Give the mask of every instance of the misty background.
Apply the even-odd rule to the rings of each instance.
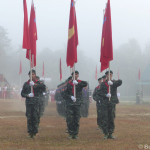
[[[112,26],[114,59],[111,63],[111,69],[114,73],[114,79],[118,79],[118,70],[120,78],[123,82],[122,86],[118,89],[122,96],[135,96],[138,85],[137,86],[138,78],[138,71],[141,70],[141,75],[150,64],[150,36],[149,32],[150,22],[150,8],[149,10],[150,2],[149,0],[140,1],[142,0],[121,0],[123,1],[115,0],[111,0],[111,4]],[[66,66],[66,58],[68,27],[69,22],[70,0],[65,1],[55,0],[39,0],[34,2],[36,9],[36,15],[38,39],[37,44],[37,75],[42,76],[43,61],[45,65],[45,77],[51,78],[51,81],[46,83],[50,89],[55,89],[60,82],[59,77],[59,61],[61,56],[62,62],[62,69],[63,81],[69,77],[70,73],[70,68]],[[1,69],[0,74],[3,74],[12,86],[19,86],[20,82],[19,71],[20,59],[22,62],[22,73],[21,78],[22,84],[28,79],[29,61],[25,58],[26,50],[22,50],[23,24],[23,0],[6,0],[4,1],[0,0],[0,67]],[[88,81],[91,89],[94,89],[98,84],[95,78],[96,64],[98,68],[98,77],[101,77],[106,72],[100,73],[100,49],[102,28],[103,16],[103,10],[105,7],[107,0],[102,1],[94,0],[93,1],[87,0],[77,0],[76,5],[77,21],[79,41],[78,52],[78,63],[75,65],[80,74],[80,79]],[[28,14],[30,14],[31,0],[27,0],[28,8]]]

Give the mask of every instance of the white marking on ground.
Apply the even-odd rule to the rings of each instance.
[[[0,116],[0,119],[4,119],[11,118],[16,118],[25,117],[23,116]]]

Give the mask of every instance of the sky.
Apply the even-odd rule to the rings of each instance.
[[[114,49],[116,49],[122,44],[127,43],[130,39],[135,38],[139,43],[142,49],[144,49],[147,43],[150,42],[150,10],[149,8],[150,4],[150,0],[110,0],[111,4],[112,27],[113,45]],[[55,50],[66,49],[67,45],[69,17],[70,7],[70,0],[33,0],[36,8],[36,16],[38,37],[37,46],[37,53],[43,49],[48,48],[55,51]],[[89,58],[93,53],[93,56],[97,56],[96,60],[99,60],[101,39],[102,28],[103,18],[103,11],[106,5],[107,0],[77,0],[76,5],[77,22],[79,39],[79,43],[78,50],[82,50]],[[2,26],[7,30],[8,36],[11,40],[12,47],[17,48],[22,45],[23,29],[23,0],[0,0],[0,26]],[[31,4],[32,0],[27,0],[28,10],[28,15],[30,12]]]

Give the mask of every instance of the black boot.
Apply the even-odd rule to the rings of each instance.
[[[109,134],[108,137],[110,139],[115,139],[114,135],[113,137],[112,134]]]
[[[108,139],[108,134],[105,134],[104,137],[104,139]]]

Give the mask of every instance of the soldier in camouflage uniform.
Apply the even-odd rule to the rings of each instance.
[[[38,125],[39,119],[39,100],[40,92],[41,90],[45,90],[45,85],[40,83],[37,79],[36,81],[36,74],[35,70],[32,70],[32,81],[28,80],[28,81],[24,83],[23,88],[21,92],[21,96],[25,98],[26,98],[26,112],[27,122],[27,126],[28,132],[30,137],[33,138],[36,134],[37,132],[38,134],[38,127],[39,123]],[[31,88],[33,88],[33,93],[31,92]],[[30,76],[30,71],[28,75]]]
[[[78,80],[79,74],[79,72],[77,71],[75,71],[75,79],[68,82],[67,85],[66,90],[64,92],[63,96],[66,101],[66,107],[67,105],[66,110],[67,114],[66,118],[67,126],[69,134],[69,138],[76,139],[79,131],[79,127],[80,113],[81,100],[82,92],[83,87],[85,87],[87,86],[87,82],[85,81]],[[76,92],[76,97],[74,97],[74,86],[75,84]],[[73,77],[73,72],[72,75]]]
[[[97,121],[98,129],[101,129],[101,123],[100,110],[101,112],[100,107],[100,99],[101,99],[99,95],[97,93],[98,89],[100,89],[101,84],[103,80],[101,79],[103,78],[99,78],[98,81],[99,84],[95,89],[93,93],[93,98],[96,102],[97,114]]]
[[[48,106],[49,96],[50,92],[49,94],[49,90],[47,86],[46,87],[45,100],[45,107]]]
[[[89,87],[87,84],[87,86],[83,88],[82,93],[82,98],[81,111],[81,117],[88,117],[89,103]]]
[[[39,82],[41,83],[39,84],[44,84],[45,88],[45,92],[43,89],[40,89],[39,94],[39,122],[40,124],[40,119],[43,115],[45,107],[45,97],[46,87],[43,80],[42,82],[38,76],[36,76],[36,78],[38,81]]]
[[[65,115],[63,113],[62,102],[64,101],[61,94],[61,90],[63,86],[64,82],[63,84],[58,85],[55,93],[55,97],[57,109],[58,114],[61,116]]]
[[[117,87],[118,87],[122,84],[122,80],[112,80],[112,77],[113,73],[114,72],[110,71],[110,81],[109,78],[109,72],[107,71],[106,73],[107,79],[106,81],[102,83],[100,89],[98,91],[98,95],[101,96],[101,100],[100,101],[101,105],[100,109],[101,109],[102,128],[104,135],[104,139],[114,139],[114,137],[112,135],[114,131],[115,127],[114,121],[115,117],[115,109],[116,105],[119,101],[117,95]],[[111,90],[109,94],[109,85]]]

